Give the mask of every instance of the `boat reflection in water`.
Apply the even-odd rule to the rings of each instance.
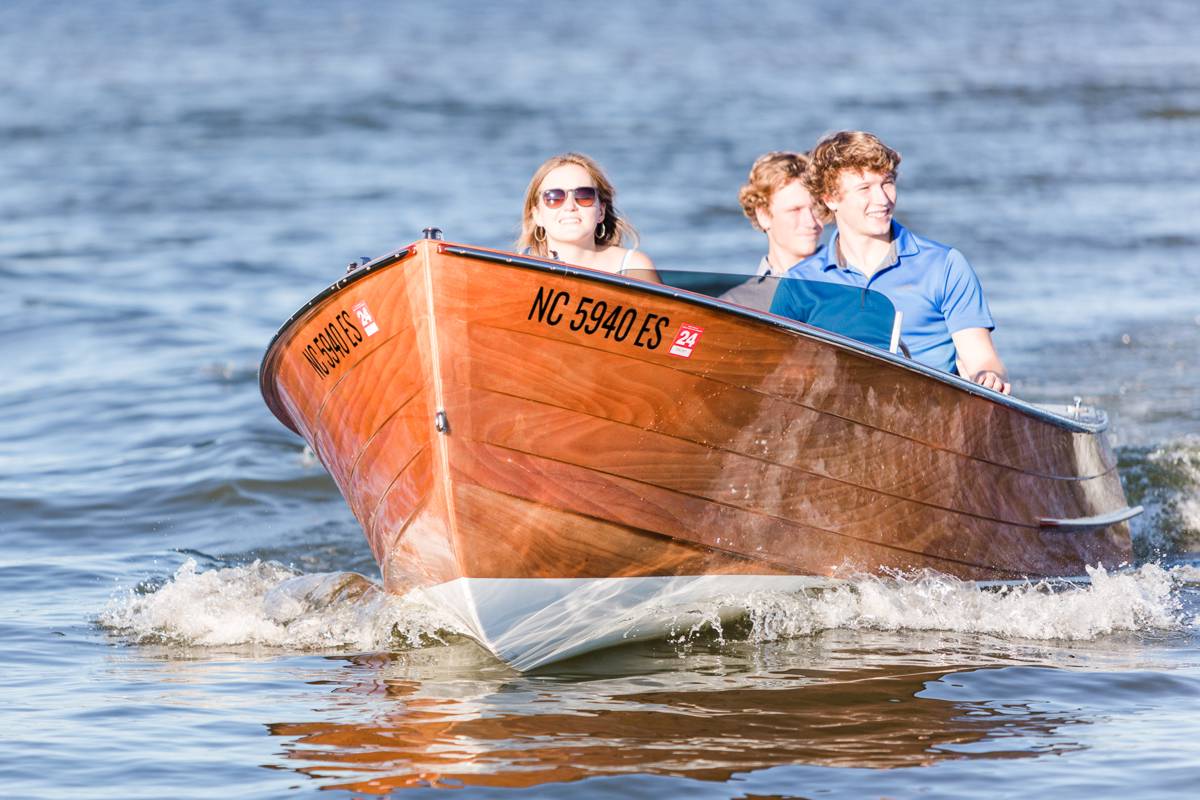
[[[831,632],[814,637],[773,645],[722,646],[721,651],[681,654],[663,642],[638,643],[560,665],[553,676],[515,675],[470,646],[347,659],[347,680],[335,690],[339,716],[352,715],[360,698],[367,722],[301,721],[270,724],[270,734],[291,739],[285,750],[289,766],[328,787],[376,794],[403,787],[440,786],[530,787],[614,775],[659,775],[722,782],[734,776],[787,765],[885,769],[926,766],[949,759],[1025,757],[1078,749],[1068,726],[1081,721],[1060,710],[1050,713],[976,699],[952,701],[936,697],[941,687],[968,683],[980,668],[996,665],[977,655],[957,664],[919,655],[921,633],[904,641],[877,636],[895,650],[858,649],[872,634]]]

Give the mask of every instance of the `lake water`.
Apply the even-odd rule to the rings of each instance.
[[[1200,8],[1190,1],[969,4],[950,2],[748,3],[466,4],[6,0],[0,9],[0,410],[0,795],[13,798],[358,796],[461,786],[468,796],[611,797],[1180,797],[1200,782],[1200,387]],[[754,597],[747,617],[726,625],[683,619],[670,639],[620,648],[521,676],[453,632],[439,611],[380,596],[375,566],[357,525],[318,462],[267,411],[258,394],[256,366],[276,327],[359,256],[378,256],[438,224],[452,240],[497,247],[513,240],[525,181],[545,156],[573,148],[592,154],[608,169],[646,250],[662,268],[750,269],[764,248],[735,203],[750,162],[766,149],[801,149],[839,128],[871,129],[903,153],[898,216],[914,230],[962,249],[983,279],[999,326],[995,338],[1022,398],[1107,407],[1130,500],[1148,507],[1136,524],[1137,568],[1067,591],[983,591],[947,580],[861,581],[813,595]]]

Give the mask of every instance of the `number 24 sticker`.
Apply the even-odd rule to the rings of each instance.
[[[685,323],[681,327],[677,333],[669,352],[673,355],[685,358],[689,358],[697,344],[704,329]]]

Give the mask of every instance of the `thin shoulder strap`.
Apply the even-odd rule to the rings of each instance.
[[[619,268],[622,271],[626,269],[629,261],[630,257],[637,248],[631,248],[626,250]]]

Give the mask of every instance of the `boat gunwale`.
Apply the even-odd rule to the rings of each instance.
[[[794,320],[723,301],[709,296],[687,290],[553,261],[466,245],[438,242],[438,251],[504,264],[547,271],[643,291],[745,317],[842,347],[901,368],[916,372],[977,396],[996,402],[1073,432],[1097,434],[1107,430],[1107,416],[1102,410],[1094,409],[1102,418],[1094,424],[1060,415],[1041,406],[988,389],[965,379],[844,336]]]
[[[1101,418],[1094,423],[1058,414],[1042,406],[986,388],[965,379],[844,336],[793,320],[683,289],[554,261],[507,252],[435,240],[425,239],[391,252],[355,268],[314,296],[293,314],[279,327],[266,348],[259,369],[260,392],[274,413],[276,404],[270,402],[277,394],[268,384],[268,365],[280,341],[291,328],[327,299],[352,284],[415,254],[423,241],[436,245],[438,252],[608,284],[677,300],[756,321],[848,350],[894,367],[917,373],[967,393],[1007,407],[1033,418],[1073,433],[1100,434],[1108,429],[1107,415],[1101,409],[1093,409]],[[289,428],[295,428],[280,417]]]

